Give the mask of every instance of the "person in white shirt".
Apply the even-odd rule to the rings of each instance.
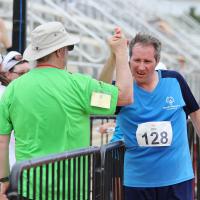
[[[0,69],[0,98],[1,98],[7,85],[13,80],[17,78],[30,70],[30,68],[28,62],[23,60],[22,57],[22,56],[19,52],[15,51],[10,51],[4,58],[1,54],[0,57],[0,64],[1,62]],[[12,133],[10,138],[9,151],[10,169],[12,168],[16,161],[15,156],[15,142],[14,133]]]

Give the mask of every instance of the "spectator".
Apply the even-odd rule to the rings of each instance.
[[[175,33],[173,29],[167,21],[162,19],[159,17],[156,18],[148,21],[150,25],[155,27],[156,28],[161,32],[165,34],[167,36],[171,37],[175,35]]]
[[[177,61],[178,59],[178,63],[179,67],[178,65],[179,69],[178,70],[181,75],[184,76],[189,72],[186,66],[186,60],[184,56],[180,55],[179,57],[178,55]]]
[[[25,51],[23,56],[25,60],[32,61],[36,61],[37,64],[35,68],[23,76],[9,84],[0,102],[0,137],[0,178],[5,178],[9,175],[7,153],[8,140],[10,132],[14,129],[16,140],[16,160],[20,161],[46,155],[89,146],[89,118],[90,114],[114,114],[117,105],[126,105],[132,103],[132,77],[129,68],[126,47],[127,40],[123,38],[116,32],[114,36],[110,38],[109,42],[116,57],[116,69],[117,73],[116,80],[116,86],[110,85],[80,74],[72,74],[64,70],[66,64],[68,59],[68,54],[80,40],[69,35],[62,24],[58,22],[50,22],[39,26],[31,32],[31,43]],[[7,190],[8,182],[1,184],[3,194]]]
[[[1,97],[6,87],[9,83],[23,74],[29,71],[30,68],[27,61],[22,60],[22,56],[19,52],[15,51],[11,51],[3,58],[2,59],[1,66],[0,79],[2,83],[1,88]],[[10,137],[9,148],[9,156],[10,170],[16,161],[15,156],[15,142],[14,133],[12,133]]]
[[[130,67],[135,80],[133,85],[134,89],[134,102],[130,105],[121,107],[118,115],[116,124],[115,135],[119,136],[124,138],[126,148],[124,168],[124,188],[125,200],[130,200],[134,199],[141,200],[147,199],[158,200],[167,200],[171,199],[184,200],[192,200],[192,184],[194,176],[192,166],[189,149],[187,134],[187,116],[189,115],[199,136],[200,134],[200,112],[199,107],[188,85],[182,76],[178,72],[166,70],[154,70],[160,59],[161,44],[158,39],[147,34],[137,34],[132,40],[129,45],[130,59]],[[104,69],[104,73],[113,71],[113,66],[116,58],[112,55],[111,61]],[[111,73],[105,79],[105,80],[111,80]],[[102,75],[100,80],[104,80]]]
[[[5,85],[8,85],[8,83],[29,71],[30,69],[28,62],[22,59],[22,55],[19,52],[15,51],[11,51],[4,57],[1,66],[1,70],[2,76],[3,74],[6,80],[7,78],[7,82],[3,84]]]

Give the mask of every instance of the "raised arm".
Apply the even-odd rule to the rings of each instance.
[[[117,86],[119,90],[118,101],[118,106],[121,106],[131,104],[133,101],[133,78],[129,67],[128,58],[127,44],[127,40],[123,35],[120,29],[116,29],[118,30],[115,30],[115,35],[113,36],[109,39],[109,44],[116,58],[116,86]]]
[[[111,50],[110,56],[106,62],[100,74],[99,79],[99,80],[104,82],[109,83],[111,84],[113,79],[113,75],[115,70],[115,63],[116,57],[115,59],[115,55]]]
[[[113,79],[113,75],[115,70],[116,58],[114,52],[113,52],[111,47],[108,41],[108,44],[110,48],[110,55],[105,64],[102,70],[101,71],[99,78],[99,80],[104,82],[109,83],[111,84]],[[120,28],[116,28],[115,31],[115,36],[116,38],[120,38],[121,36],[121,30]]]

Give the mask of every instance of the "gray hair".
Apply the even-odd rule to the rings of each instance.
[[[146,46],[151,45],[154,47],[155,51],[155,58],[157,63],[160,59],[161,47],[161,42],[156,38],[151,35],[150,35],[146,33],[138,33],[131,41],[129,45],[129,55],[131,59],[132,54],[132,50],[134,46],[138,43],[139,43]]]

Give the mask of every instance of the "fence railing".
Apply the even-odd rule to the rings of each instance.
[[[103,185],[102,186],[102,195],[103,199],[108,200],[122,200],[123,198],[123,173],[124,165],[123,167],[124,157],[124,152],[125,150],[124,145],[120,145],[117,143],[112,143],[107,145],[103,145],[101,148],[101,166],[103,169],[102,174],[103,172],[102,181]]]
[[[191,154],[192,164],[193,162],[193,167],[195,178],[193,186],[194,195],[196,200],[200,200],[200,141],[198,135],[196,133],[191,121],[189,120],[187,124],[188,132],[188,137],[189,145]]]
[[[123,143],[117,142],[100,147],[92,147],[74,151],[62,153],[25,161],[15,164],[12,170],[10,180],[11,186],[8,195],[9,199],[40,199],[49,200],[47,199],[90,200],[108,200],[115,199],[116,194],[118,195],[118,199],[120,199],[121,192],[119,190],[122,186],[121,182],[115,182],[109,187],[107,187],[108,183],[107,184],[108,177],[104,177],[110,174],[109,178],[116,180],[121,179],[123,170],[120,166],[123,165],[124,147]],[[111,166],[113,167],[109,167],[110,159],[114,159]],[[105,193],[109,193],[109,196]]]
[[[8,195],[10,199],[23,199],[24,196],[28,199],[57,199],[80,200],[123,200],[123,165],[125,148],[123,142],[117,142],[95,147],[91,147],[79,150],[57,154],[21,162],[14,165],[11,174],[10,180],[11,186]],[[193,188],[195,197],[196,200],[200,200],[200,142],[191,122],[189,120],[187,125],[188,129],[188,138],[195,177]],[[114,115],[113,117],[102,117],[93,117],[92,119],[104,120],[104,122],[114,119]]]
[[[39,158],[31,160],[25,161],[19,163],[14,166],[11,175],[11,192],[9,195],[10,199],[23,199],[23,197],[30,199],[73,199],[98,199],[99,194],[96,191],[95,187],[98,187],[98,181],[96,181],[96,177],[95,173],[98,172],[99,167],[96,162],[100,157],[100,148],[94,147],[85,149],[48,156],[43,158]]]

